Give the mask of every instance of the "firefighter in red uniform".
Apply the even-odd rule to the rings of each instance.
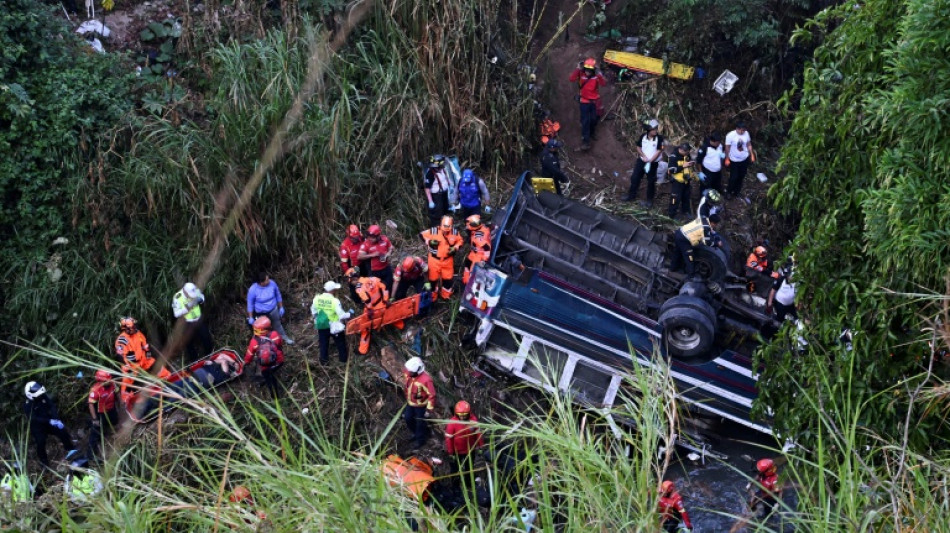
[[[469,233],[470,245],[470,251],[464,263],[463,276],[463,284],[467,284],[470,278],[472,266],[477,263],[482,262],[486,262],[490,259],[491,253],[491,232],[489,228],[482,224],[480,216],[476,214],[469,217],[466,221]]]
[[[406,362],[404,372],[406,379],[405,392],[407,403],[404,413],[404,417],[408,428],[412,433],[412,437],[415,448],[421,448],[430,437],[430,431],[426,419],[431,417],[435,407],[436,393],[433,381],[425,371],[423,361],[418,357],[413,357]]]
[[[244,360],[245,367],[253,361],[257,362],[263,382],[268,388],[275,399],[279,396],[279,384],[276,377],[276,373],[285,361],[282,349],[283,339],[277,331],[271,329],[271,320],[266,316],[260,316],[253,322],[253,336],[245,353]],[[245,371],[245,375],[250,374]]]
[[[347,230],[347,235],[343,240],[339,248],[340,264],[341,271],[344,275],[352,268],[357,268],[361,276],[365,276],[369,275],[369,261],[358,261],[359,250],[364,241],[362,233],[360,229],[357,225],[350,225]],[[355,292],[355,288],[351,286],[350,291],[351,297],[354,302],[359,302],[358,298]]]
[[[428,264],[422,258],[415,256],[407,256],[402,261],[400,265],[394,270],[394,282],[390,300],[393,301],[402,299],[406,297],[408,292],[408,287],[414,287],[417,294],[431,289],[431,285],[427,282]]]
[[[460,401],[455,404],[454,413],[445,430],[445,444],[446,452],[450,458],[449,464],[450,472],[454,473],[463,470],[463,465],[469,470],[471,470],[470,456],[471,452],[484,445],[483,435],[477,426],[478,421],[477,417],[471,414],[471,408],[468,402]]]
[[[393,250],[393,245],[386,235],[382,235],[380,226],[376,225],[372,225],[368,228],[366,240],[362,244],[359,250],[358,259],[361,261],[370,261],[370,271],[369,276],[375,277],[381,280],[388,292],[391,289],[393,281],[393,269],[389,262],[389,257]]]
[[[778,477],[776,467],[774,461],[768,458],[762,458],[756,464],[757,478],[754,486],[749,486],[752,490],[752,495],[749,506],[758,517],[767,515],[774,511],[776,505],[781,497],[781,489],[778,483]]]
[[[381,280],[375,277],[359,277],[356,269],[351,269],[347,274],[350,285],[354,286],[358,297],[364,305],[364,315],[366,319],[366,325],[360,333],[360,338],[358,350],[360,354],[368,354],[371,338],[371,330],[382,328],[382,319],[389,302],[389,293]],[[404,329],[404,323],[401,319],[392,324],[398,329]]]
[[[453,292],[452,286],[454,275],[454,257],[463,244],[463,240],[454,227],[454,220],[449,216],[444,216],[438,227],[432,227],[419,235],[429,248],[428,266],[429,270],[429,279],[435,289],[433,293],[433,302],[439,298],[447,299],[451,297]]]
[[[131,317],[125,317],[120,320],[121,332],[114,344],[115,351],[121,362],[130,366],[134,372],[143,371],[148,372],[156,361],[151,355],[151,349],[144,334],[137,327],[137,321]],[[165,379],[170,375],[170,371],[163,367],[158,374],[159,379]]]
[[[692,525],[688,514],[683,504],[682,498],[676,490],[673,481],[666,480],[661,483],[658,511],[661,516],[662,526],[666,532],[675,533],[679,526],[681,520],[688,530],[692,531]]]
[[[748,283],[748,289],[750,293],[756,293],[756,282],[762,280],[766,282],[761,286],[766,287],[772,287],[769,278],[773,280],[779,278],[780,274],[771,268],[771,264],[767,257],[768,252],[766,247],[760,245],[755,247],[748,257],[745,266],[745,272]]]
[[[101,453],[100,445],[103,435],[110,432],[118,425],[118,413],[117,409],[118,391],[112,375],[108,371],[101,369],[95,372],[95,383],[90,390],[88,397],[88,406],[91,418],[91,424],[86,455],[86,459],[93,459]]]

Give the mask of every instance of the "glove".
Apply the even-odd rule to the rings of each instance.
[[[699,180],[704,183],[706,179],[706,175],[702,172],[700,172],[699,175]]]
[[[395,300],[395,296],[393,295],[389,297],[388,301],[390,304],[394,302]]]
[[[441,243],[437,240],[433,239],[428,241],[429,246],[434,247],[436,247]]]
[[[725,152],[720,152],[720,159],[725,159],[726,157],[726,156]]]
[[[431,209],[435,209],[435,203],[431,201],[429,201],[428,204],[428,208]]]
[[[485,206],[484,209],[485,214],[491,214],[492,212],[492,210],[490,206]]]
[[[729,159],[726,159],[724,160],[724,164],[726,167],[730,166],[730,162],[731,163]]]
[[[62,429],[64,428],[64,424],[59,420],[55,419],[51,419],[50,421],[50,425],[57,428],[58,429]]]
[[[649,173],[651,168],[652,162],[647,162],[645,165],[644,169],[644,173]]]
[[[424,290],[429,291],[431,291],[431,283],[427,282],[424,285]]]
[[[254,320],[254,318],[250,317],[249,316],[246,320],[248,326],[253,326]]]
[[[282,318],[285,314],[285,309],[284,307],[280,307],[279,310],[279,316]]]
[[[355,315],[355,310],[352,308],[351,307],[348,311],[348,312],[351,316]]]
[[[457,250],[455,247],[453,247],[448,250],[448,254],[451,256],[453,256],[456,254]]]

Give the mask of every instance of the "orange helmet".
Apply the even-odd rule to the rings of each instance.
[[[660,495],[667,495],[671,493],[675,490],[675,486],[673,482],[669,480],[662,481],[660,488]]]
[[[95,382],[104,382],[108,381],[112,379],[112,375],[107,371],[103,369],[100,369],[95,372]]]
[[[262,334],[271,329],[271,320],[266,316],[259,316],[254,322],[252,326],[255,334]]]
[[[451,230],[454,224],[454,219],[450,216],[447,215],[442,217],[440,225],[440,228],[445,231]]]
[[[229,498],[230,502],[235,503],[251,503],[251,493],[249,489],[243,485],[239,485],[234,489]]]
[[[347,232],[348,236],[352,238],[358,238],[362,236],[362,233],[357,225],[353,224],[354,225],[349,225]]]
[[[380,236],[381,234],[381,229],[379,225],[370,225],[367,231],[367,235],[372,236]]]
[[[763,474],[769,474],[775,472],[775,465],[773,460],[768,458],[764,458],[759,460],[756,465],[758,471]]]
[[[455,415],[462,417],[467,417],[470,413],[471,409],[469,403],[463,400],[456,403],[454,410]]]
[[[466,219],[467,224],[471,228],[476,228],[481,226],[481,219],[479,214],[473,214]]]
[[[588,69],[595,69],[597,64],[596,60],[593,58],[588,58],[584,60],[583,64],[583,68]]]
[[[127,316],[120,319],[120,329],[124,331],[131,331],[136,328],[137,322],[134,318]]]
[[[408,271],[413,269],[415,265],[415,261],[412,256],[408,256],[403,259],[401,266],[402,271]]]
[[[767,249],[763,246],[756,246],[754,249],[754,253],[757,257],[762,258],[766,257],[767,253]]]

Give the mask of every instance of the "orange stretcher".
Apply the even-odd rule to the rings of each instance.
[[[684,80],[689,80],[693,78],[696,72],[696,68],[682,64],[670,62],[665,63],[662,59],[629,52],[624,52],[608,50],[604,54],[603,59],[605,63],[620,67],[656,75],[664,75],[673,78]]]
[[[360,333],[367,328],[375,330],[380,329],[384,326],[394,324],[405,319],[410,318],[418,314],[420,309],[421,294],[413,294],[413,295],[395,302],[384,309],[375,311],[371,320],[368,316],[368,313],[364,312],[358,316],[348,321],[346,325],[346,334],[351,335]]]

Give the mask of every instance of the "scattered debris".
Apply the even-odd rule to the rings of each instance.
[[[768,180],[768,178],[766,174],[760,172],[756,174],[758,181],[762,183],[766,183]]]
[[[722,96],[731,91],[739,78],[733,73],[727,69],[717,78],[713,85],[714,90]]]
[[[75,32],[81,35],[92,34],[97,34],[105,38],[110,37],[112,31],[99,20],[87,20],[78,27]]]

